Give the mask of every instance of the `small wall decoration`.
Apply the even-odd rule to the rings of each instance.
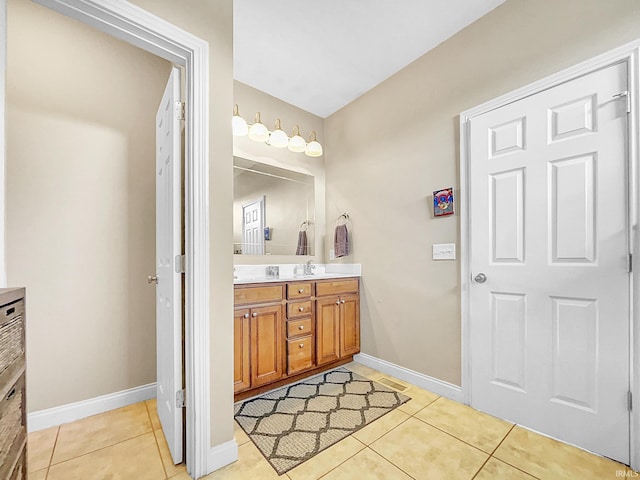
[[[439,190],[433,192],[434,210],[434,217],[446,216],[454,214],[454,204],[453,187],[443,189]]]

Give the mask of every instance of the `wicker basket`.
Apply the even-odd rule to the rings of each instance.
[[[24,354],[23,334],[24,336],[22,317],[19,316],[0,326],[0,357],[0,374]]]
[[[0,406],[0,465],[4,464],[10,453],[15,439],[23,431],[22,417],[22,403],[23,389],[21,385],[22,381],[18,381],[12,389],[7,397],[2,399]]]

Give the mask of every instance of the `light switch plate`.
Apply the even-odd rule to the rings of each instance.
[[[335,260],[335,251],[334,249],[330,249],[329,252],[329,260]]]
[[[433,260],[453,260],[456,258],[456,254],[455,243],[451,243],[449,244],[434,244],[433,247],[432,256]]]

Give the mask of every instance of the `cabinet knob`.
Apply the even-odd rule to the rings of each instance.
[[[345,300],[343,299],[339,302],[342,304],[346,303],[345,302]]]
[[[249,318],[250,314],[249,316],[249,313],[245,313],[244,316],[244,318]]]
[[[299,346],[299,348],[304,348],[304,344],[302,343],[300,343]]]
[[[298,290],[298,293],[302,294],[303,292],[304,294],[304,289],[302,288]]]
[[[258,315],[258,313],[257,312],[253,312],[252,315],[252,317],[257,317]]]
[[[338,299],[337,301],[336,299],[336,304],[339,305],[340,303],[340,299]]]
[[[302,325],[301,324],[298,328],[300,329],[298,330],[304,330],[304,326]]]
[[[299,311],[302,312],[304,312],[304,307],[299,307]]]

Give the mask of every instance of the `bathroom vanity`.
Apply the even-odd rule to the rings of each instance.
[[[359,277],[342,274],[324,274],[320,276],[297,279],[271,279],[236,283],[234,291],[234,386],[235,400],[240,400],[304,378],[349,362],[360,349],[360,312]]]

